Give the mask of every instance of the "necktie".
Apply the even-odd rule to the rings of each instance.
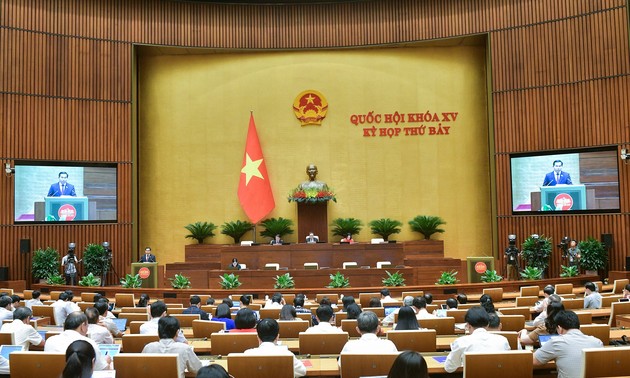
[[[556,176],[556,181],[558,184],[560,180],[560,176],[558,173]]]

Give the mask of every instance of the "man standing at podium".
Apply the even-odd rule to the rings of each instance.
[[[554,186],[560,184],[572,185],[572,180],[571,182],[570,174],[562,171],[563,166],[563,162],[560,160],[555,160],[553,163],[553,171],[548,173],[545,177],[542,186]]]
[[[147,247],[146,246],[144,255],[141,256],[139,262],[144,263],[152,263],[156,262],[156,256],[150,253],[152,251],[150,247]]]
[[[59,182],[51,185],[49,191],[47,195],[49,197],[72,196],[76,196],[75,187],[71,184],[67,183],[68,176],[68,172],[59,172],[58,176]]]

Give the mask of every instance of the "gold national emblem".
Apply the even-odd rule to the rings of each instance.
[[[328,105],[327,101],[323,95],[319,92],[314,90],[306,90],[299,94],[295,99],[293,105],[294,113],[302,126],[311,125],[321,125],[321,124],[327,113]]]

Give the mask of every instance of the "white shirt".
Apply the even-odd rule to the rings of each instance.
[[[398,301],[392,298],[388,295],[389,296],[386,296],[381,299],[381,303],[389,303],[398,302]]]
[[[484,328],[477,328],[469,335],[458,338],[451,344],[451,350],[444,364],[444,369],[450,373],[456,371],[459,367],[463,365],[464,355],[468,352],[496,352],[507,351],[511,349],[508,341],[504,336],[490,333]]]
[[[32,310],[32,306],[35,305],[43,305],[43,303],[38,299],[30,299],[25,301],[25,307],[26,307]]]
[[[13,320],[13,312],[4,308],[0,308],[0,323],[5,320]]]
[[[275,344],[271,342],[263,342],[256,348],[248,349],[243,354],[263,356],[267,355],[274,356],[272,355],[280,356],[289,355],[293,357],[294,377],[301,377],[306,375],[306,368],[302,362],[296,358],[294,354],[288,350],[287,346],[280,346]]]
[[[339,328],[333,326],[331,323],[327,322],[320,322],[319,324],[308,328],[305,332],[310,334],[313,333],[343,333],[344,331]]]
[[[66,319],[69,314],[76,311],[81,311],[78,305],[70,301],[64,301],[59,299],[51,305],[54,309],[53,311],[55,324],[58,325],[63,326]]]
[[[349,340],[344,346],[340,354],[380,354],[397,353],[398,351],[395,345],[391,340],[381,339],[374,333],[365,333],[357,340]],[[341,359],[339,359],[338,365],[341,366]]]
[[[416,315],[416,318],[419,319],[430,319],[437,318],[437,316],[430,313],[425,309],[427,308],[421,308]]]
[[[93,340],[98,344],[113,344],[114,342],[113,336],[107,328],[96,324],[88,324],[88,337]]]
[[[146,322],[140,326],[140,334],[149,334],[158,335],[158,324],[160,317],[156,318],[152,318],[150,321]],[[187,340],[184,335],[181,328],[175,340],[177,342],[187,343]]]
[[[109,332],[115,337],[119,335],[121,332],[113,321],[109,318],[103,317],[104,316],[99,316],[99,322],[104,325]]]
[[[108,364],[104,357],[100,351],[98,344],[91,339],[82,335],[78,332],[74,330],[66,330],[58,335],[52,336],[47,340],[44,348],[44,352],[57,353],[61,353],[65,354],[68,347],[71,343],[77,340],[85,340],[91,344],[95,351],[96,357],[96,361],[94,366],[94,370],[104,370],[108,369]]]
[[[267,309],[280,309],[284,306],[280,303],[276,302],[270,302],[266,304],[264,308]]]
[[[145,346],[142,353],[162,353],[160,354],[169,353],[178,354],[178,369],[180,378],[184,378],[186,368],[190,373],[195,373],[202,367],[202,363],[193,351],[191,347],[183,343],[177,342],[172,339],[160,339],[159,341],[150,343]]]
[[[5,359],[4,357],[0,356],[0,374],[6,374],[6,375],[10,374],[10,371],[9,360]]]
[[[27,351],[29,348],[30,344],[35,345],[40,345],[43,340],[42,336],[29,324],[25,324],[22,320],[15,319],[12,323],[7,323],[2,325],[1,330],[3,332],[10,332],[14,334],[14,341],[16,345],[23,345]]]

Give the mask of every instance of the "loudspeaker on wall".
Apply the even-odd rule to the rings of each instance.
[[[7,267],[0,267],[0,281],[8,281],[9,279],[9,268]]]
[[[610,249],[611,248],[613,247],[613,234],[601,234],[601,242],[605,244],[606,248]]]
[[[630,273],[630,256],[627,256],[626,259],[626,271],[629,271]]]
[[[30,253],[31,249],[31,240],[29,239],[20,239],[20,252],[24,254],[26,253]]]

